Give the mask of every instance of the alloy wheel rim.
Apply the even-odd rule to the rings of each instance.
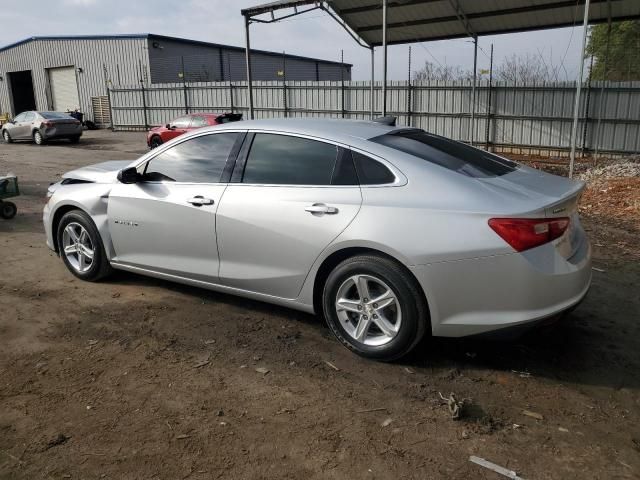
[[[37,144],[40,144],[42,141],[42,137],[40,133],[38,132],[36,132],[35,135],[35,140]]]
[[[336,313],[343,329],[352,339],[369,346],[380,346],[388,343],[396,337],[400,329],[402,318],[402,313],[399,301],[393,290],[382,280],[370,275],[354,275],[345,280],[338,289],[335,302]]]
[[[3,135],[5,140],[8,141],[9,139],[9,135],[7,131],[4,131]]]
[[[69,264],[78,272],[83,273],[89,270],[93,264],[94,255],[95,253],[93,244],[87,230],[81,225],[75,222],[71,222],[63,229],[62,244],[62,250]]]

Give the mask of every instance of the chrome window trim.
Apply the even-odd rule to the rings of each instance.
[[[304,188],[355,188],[353,187],[366,188],[397,187],[406,185],[408,182],[405,176],[392,164],[386,160],[376,155],[361,149],[344,143],[321,137],[317,137],[313,135],[282,131],[259,129],[249,129],[248,133],[258,134],[262,133],[296,137],[327,143],[335,146],[340,147],[363,154],[381,163],[392,172],[395,178],[395,182],[375,185],[336,185],[298,184],[270,184],[248,183],[239,182],[232,185],[239,185],[269,187]],[[247,153],[247,161],[248,161],[251,149]]]

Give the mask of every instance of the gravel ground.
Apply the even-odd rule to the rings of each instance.
[[[19,216],[0,225],[0,479],[183,479],[239,478],[342,479],[498,479],[498,475],[468,461],[472,454],[517,471],[526,479],[640,478],[640,297],[639,232],[619,222],[633,223],[628,215],[613,221],[608,210],[585,210],[585,225],[594,240],[594,284],[586,299],[563,324],[510,343],[434,339],[423,343],[415,354],[400,363],[382,364],[356,358],[334,340],[320,319],[286,309],[124,273],[98,284],[77,281],[45,246],[40,216],[47,184],[72,168],[105,160],[133,158],[145,151],[142,133],[88,132],[79,145],[54,144],[41,148],[26,144],[0,145],[0,172],[13,171],[19,175],[24,196],[18,198]],[[468,399],[462,420],[452,421],[438,394]]]

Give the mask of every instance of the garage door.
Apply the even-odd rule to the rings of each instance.
[[[53,106],[54,111],[64,111],[79,109],[79,104],[78,91],[74,67],[62,67],[60,68],[53,68],[49,69],[49,77]]]

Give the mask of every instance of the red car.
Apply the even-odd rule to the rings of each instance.
[[[227,123],[242,120],[242,114],[230,113],[219,114],[215,113],[193,113],[175,119],[166,125],[153,128],[147,133],[147,143],[150,148],[153,149],[170,140],[189,131],[199,128]]]

